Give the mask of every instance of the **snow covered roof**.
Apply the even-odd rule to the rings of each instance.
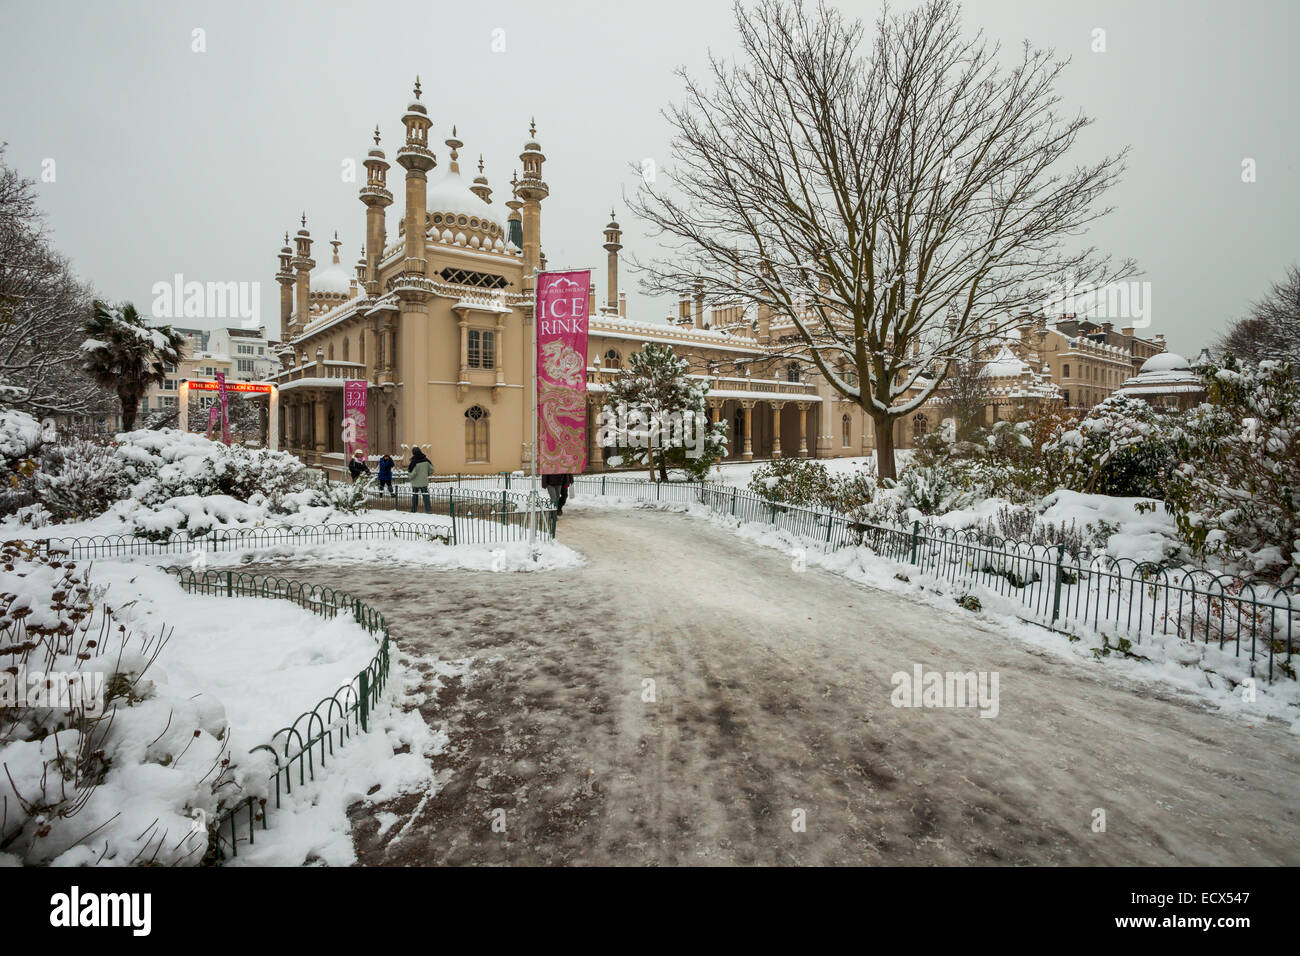
[[[1170,352],[1164,352],[1147,359],[1138,375],[1129,379],[1117,390],[1116,394],[1134,397],[1164,394],[1191,393],[1204,391],[1204,384],[1183,356]]]
[[[1032,368],[1012,352],[1008,346],[1003,345],[996,356],[982,367],[979,374],[983,377],[1019,377],[1033,372]]]
[[[1140,370],[1140,374],[1159,372],[1167,372],[1190,369],[1188,361],[1182,356],[1171,352],[1164,352],[1153,356],[1145,361]]]
[[[496,204],[485,202],[469,188],[458,169],[449,165],[442,177],[428,187],[426,206],[429,213],[437,213],[473,216],[496,223],[503,232],[508,232],[507,218]]]
[[[354,275],[352,271],[338,262],[332,262],[320,266],[311,272],[309,282],[310,291],[314,293],[348,294]]]

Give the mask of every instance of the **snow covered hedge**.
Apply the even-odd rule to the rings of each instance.
[[[10,486],[0,498],[0,512],[13,524],[38,527],[47,523],[85,521],[111,512],[128,533],[161,538],[179,531],[198,536],[213,531],[294,520],[300,523],[319,522],[340,511],[354,513],[365,504],[363,487],[329,482],[288,453],[221,443],[175,429],[141,430],[119,434],[111,445],[79,439],[61,441],[42,431],[38,422],[21,412],[0,411],[0,451],[10,475]]]

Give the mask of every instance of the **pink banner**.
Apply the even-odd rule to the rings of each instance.
[[[229,409],[228,404],[229,400],[226,385],[226,377],[224,372],[217,372],[216,377],[220,401],[221,427],[222,442],[228,445],[232,442],[229,425]]]
[[[542,272],[537,276],[536,297],[537,345],[538,473],[542,474],[581,473],[586,465],[586,380],[590,270],[561,272]]]
[[[343,429],[346,460],[350,462],[355,451],[368,452],[367,425],[367,404],[368,384],[367,380],[345,380],[345,399]]]
[[[220,410],[218,406],[214,404],[209,407],[209,420],[206,437],[211,440],[213,433],[217,428],[219,423]]]

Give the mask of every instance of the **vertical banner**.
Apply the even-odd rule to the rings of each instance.
[[[586,379],[588,336],[588,304],[591,270],[538,273],[536,288],[537,360],[537,466],[539,474],[582,473],[586,463]]]
[[[345,461],[351,463],[355,450],[368,454],[367,424],[367,406],[368,384],[367,380],[346,380],[344,410],[343,430]]]
[[[220,404],[221,426],[222,443],[229,445],[231,441],[229,422],[228,392],[226,386],[226,377],[224,372],[216,373]]]
[[[220,412],[219,408],[215,403],[209,407],[209,419],[206,436],[210,441],[218,425]]]

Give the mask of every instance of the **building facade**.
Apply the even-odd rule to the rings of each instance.
[[[460,167],[463,144],[453,126],[441,152],[430,146],[432,123],[416,83],[415,96],[402,117],[403,138],[390,163],[377,127],[359,197],[364,210],[364,244],[352,269],[343,266],[336,232],[330,262],[318,268],[305,213],[300,228],[279,252],[281,369],[270,378],[279,387],[280,444],[313,466],[343,472],[343,385],[350,379],[367,381],[367,443],[370,451],[406,459],[414,446],[423,448],[439,472],[488,473],[529,467],[534,276],[547,265],[542,246],[542,207],[550,192],[534,125],[502,202],[496,201],[480,155],[473,178]],[[683,298],[667,322],[629,318],[626,295],[618,288],[622,229],[612,214],[601,236],[606,259],[603,295],[591,286],[588,367],[589,468],[606,466],[597,439],[598,417],[609,382],[646,341],[669,344],[708,385],[709,417],[727,424],[730,460],[800,456],[866,456],[875,446],[871,419],[809,366],[787,356],[794,320],[738,304],[709,304],[702,288]],[[1010,363],[996,361],[988,419],[1032,415],[1044,405],[1098,400],[1133,374],[1128,351],[1027,320]],[[895,446],[907,449],[950,415],[941,393],[895,424]]]

